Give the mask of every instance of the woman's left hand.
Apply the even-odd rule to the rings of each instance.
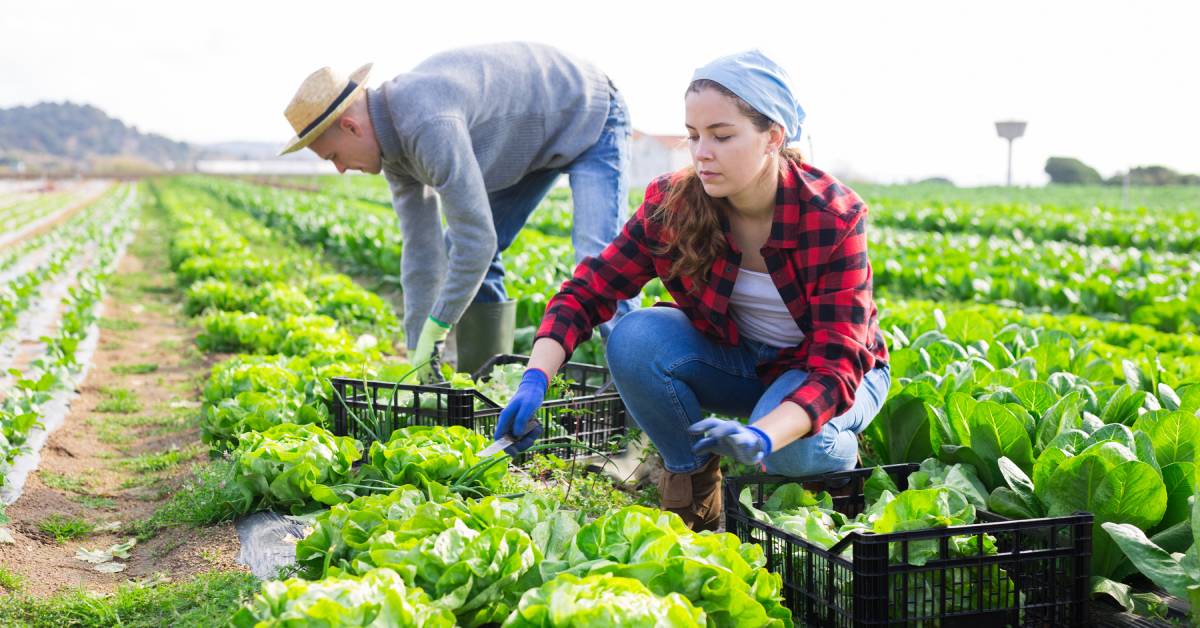
[[[757,464],[771,454],[772,448],[771,438],[757,427],[744,425],[738,421],[708,418],[691,425],[687,430],[694,435],[707,434],[692,447],[695,454],[711,453],[731,457],[743,464]]]

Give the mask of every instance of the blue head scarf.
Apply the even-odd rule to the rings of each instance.
[[[805,113],[795,98],[790,78],[785,70],[758,50],[751,50],[719,58],[695,71],[691,80],[708,79],[718,83],[735,94],[755,109],[783,127],[790,143],[800,140]]]

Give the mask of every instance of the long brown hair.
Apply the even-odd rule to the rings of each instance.
[[[666,241],[657,253],[675,258],[664,281],[686,276],[694,283],[693,292],[706,282],[713,263],[726,252],[727,246],[721,227],[721,213],[732,209],[727,199],[710,197],[705,191],[693,164],[672,175],[665,200],[655,212],[654,218],[663,225]],[[698,79],[690,84],[686,93],[698,93],[705,89],[713,89],[733,100],[742,114],[748,117],[759,131],[766,132],[777,124],[719,83],[706,79]],[[790,162],[802,162],[800,150],[786,147],[786,143],[780,147],[780,169],[787,168]]]

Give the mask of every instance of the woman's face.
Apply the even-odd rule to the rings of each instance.
[[[749,190],[761,180],[765,169],[774,165],[772,157],[779,147],[771,147],[771,132],[759,130],[747,116],[742,113],[733,99],[714,89],[709,88],[685,94],[686,113],[685,118],[693,164],[707,194],[719,198],[736,197]]]

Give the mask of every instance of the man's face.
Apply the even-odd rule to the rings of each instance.
[[[323,159],[332,162],[341,174],[351,169],[371,174],[379,174],[382,168],[381,153],[378,143],[374,135],[353,119],[344,117],[328,128],[315,140],[309,145],[310,149]]]

